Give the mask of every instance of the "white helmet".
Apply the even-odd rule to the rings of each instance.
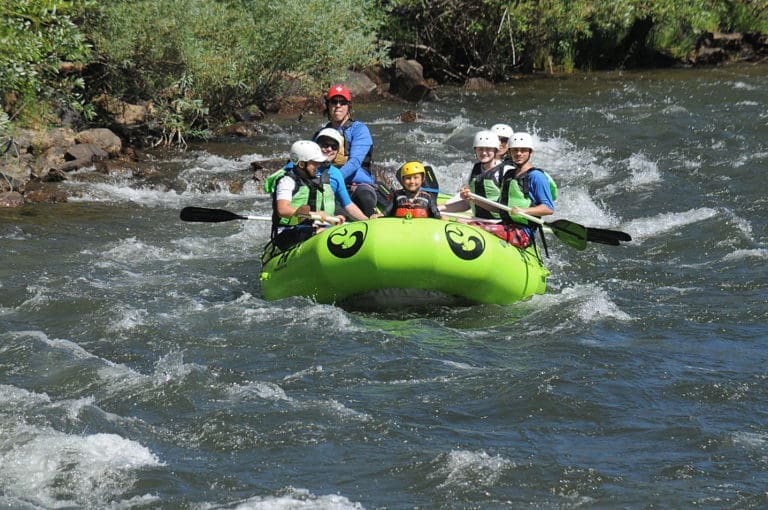
[[[292,144],[290,151],[290,160],[295,164],[311,161],[321,163],[326,162],[326,158],[323,154],[318,144],[309,140],[300,140]]]
[[[513,135],[513,131],[512,127],[506,124],[495,124],[489,129],[494,132],[501,138],[505,138],[509,139]]]
[[[532,137],[529,133],[519,132],[514,134],[513,134],[509,141],[508,145],[510,149],[515,148],[526,148],[532,150],[534,149],[534,146]]]
[[[488,130],[481,130],[475,134],[473,142],[473,147],[487,147],[494,148],[498,150],[500,147],[500,143],[499,136],[495,132]]]
[[[314,139],[317,140],[322,137],[326,137],[330,138],[334,140],[338,143],[340,147],[344,144],[344,138],[338,130],[331,128],[324,128],[318,132]]]

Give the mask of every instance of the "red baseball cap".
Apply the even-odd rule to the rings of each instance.
[[[347,100],[351,102],[352,98],[351,93],[347,87],[341,84],[336,84],[331,86],[326,94],[326,99],[330,99],[335,96],[340,96]]]

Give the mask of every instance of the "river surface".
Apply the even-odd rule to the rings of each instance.
[[[0,211],[0,508],[374,509],[447,508],[759,508],[768,507],[768,202],[765,191],[768,168],[768,66],[740,66],[716,69],[653,71],[528,80],[486,94],[440,89],[440,101],[417,105],[389,104],[359,105],[355,116],[369,124],[376,142],[375,161],[393,170],[407,160],[422,159],[435,167],[443,191],[455,192],[471,169],[473,132],[501,121],[535,134],[534,164],[549,171],[561,186],[556,217],[629,232],[635,240],[618,247],[592,244],[582,253],[550,237],[547,264],[552,273],[547,293],[516,305],[355,311],[296,297],[271,303],[260,298],[258,254],[269,237],[269,224],[256,220],[213,224],[180,222],[179,209],[189,204],[257,215],[269,214],[270,202],[251,181],[236,195],[216,183],[231,175],[249,175],[251,162],[286,156],[291,141],[310,136],[323,120],[318,116],[268,125],[263,135],[247,141],[212,142],[155,162],[161,176],[146,180],[100,176],[63,183],[75,197],[69,203]],[[417,123],[400,123],[397,115],[411,107],[421,116]]]

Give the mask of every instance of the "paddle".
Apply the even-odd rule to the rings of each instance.
[[[267,221],[272,219],[268,216],[245,216],[221,209],[216,209],[197,207],[184,207],[180,213],[180,219],[184,221],[193,222],[223,222],[235,220],[262,220]]]
[[[184,221],[195,222],[223,222],[235,220],[254,220],[271,221],[271,216],[262,216],[242,215],[221,209],[216,209],[197,207],[184,207],[180,213],[180,219]],[[327,216],[325,221],[331,224],[336,224],[340,222],[335,216]],[[316,214],[308,216],[313,220],[322,221],[321,216]]]
[[[631,236],[624,232],[606,229],[586,227],[571,221],[562,219],[549,223],[537,217],[520,212],[514,212],[511,208],[470,192],[470,196],[476,201],[517,215],[537,224],[551,228],[554,235],[566,244],[573,247],[578,250],[585,250],[587,241],[596,243],[617,246],[623,241],[631,241]]]
[[[448,218],[454,218],[463,222],[475,222],[493,224],[497,224],[502,221],[498,219],[490,219],[480,218],[468,216],[463,213],[454,213],[443,211],[441,211],[441,216]]]
[[[433,193],[438,193],[439,185],[438,180],[433,168],[429,165],[425,165],[425,174],[423,182],[422,187],[425,191]]]
[[[449,218],[454,218],[457,222],[466,223],[479,223],[492,225],[501,223],[501,219],[492,219],[473,217],[467,216],[462,213],[453,213],[441,211],[441,216]],[[553,230],[547,226],[543,226],[544,233],[552,234]],[[610,243],[604,243],[607,244],[612,244]]]

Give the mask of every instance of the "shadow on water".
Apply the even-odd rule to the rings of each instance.
[[[510,305],[475,304],[459,297],[413,289],[387,289],[348,300],[338,305],[346,311],[383,321],[405,321],[420,320],[438,323],[445,327],[460,329],[478,329],[512,324],[528,316],[532,311],[525,301]]]

